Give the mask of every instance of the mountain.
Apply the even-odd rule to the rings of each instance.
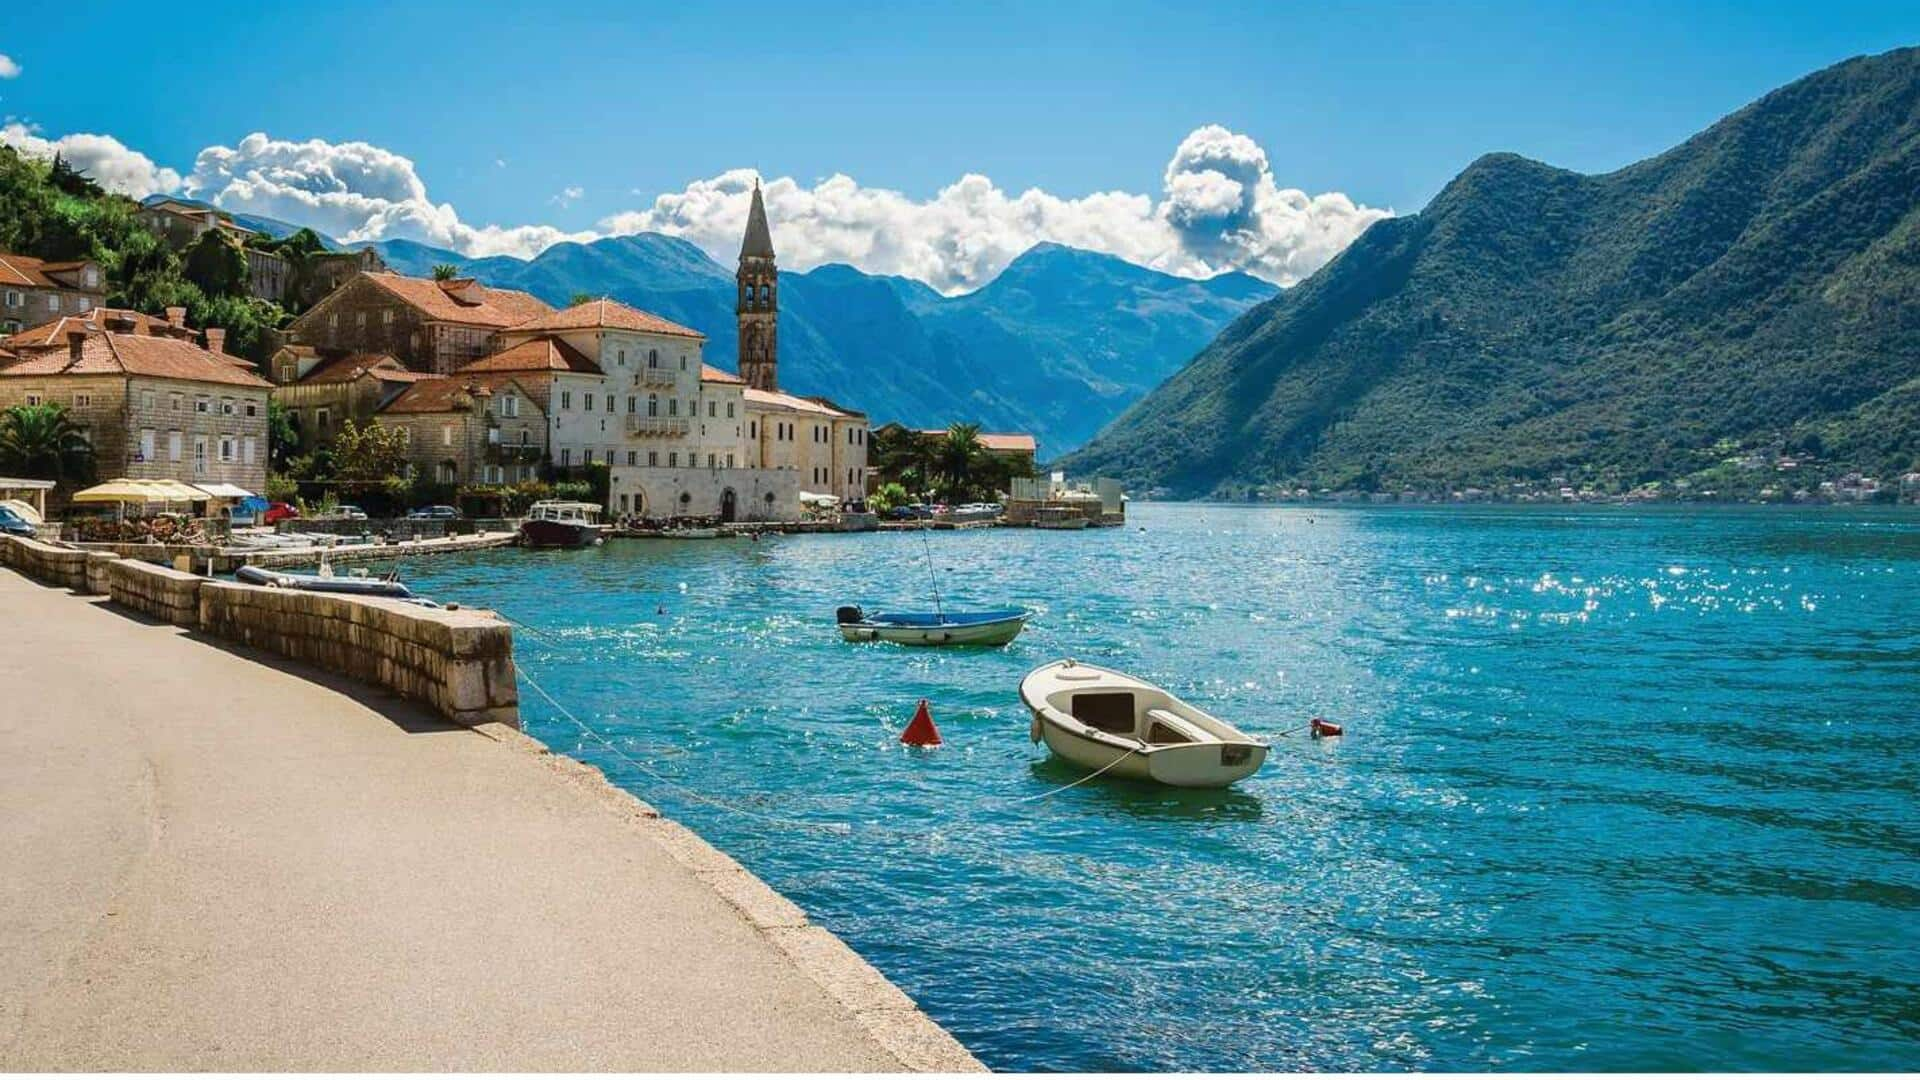
[[[1476,160],[1417,215],[1381,221],[1313,277],[1240,317],[1195,359],[1064,463],[1078,473],[1100,473],[1180,495],[1233,494],[1271,481],[1350,489],[1433,488],[1557,476],[1624,486],[1710,470],[1738,449],[1786,449],[1881,473],[1914,467],[1920,444],[1920,49],[1846,61],[1773,92],[1670,151],[1607,175],[1581,175],[1503,153]]]
[[[1238,273],[1196,282],[1136,266],[1111,256],[1042,243],[1020,256],[990,284],[971,294],[950,298],[910,279],[871,275],[841,264],[781,274],[780,352],[782,385],[866,411],[876,424],[897,419],[914,426],[942,426],[958,419],[1037,434],[1046,455],[1070,451],[1188,359],[1236,316],[1277,291],[1272,285]],[[737,362],[732,273],[687,241],[653,233],[555,245],[529,261],[501,256],[474,260],[408,240],[374,244],[395,271],[423,275],[445,262],[490,285],[523,289],[559,306],[579,292],[607,295],[707,333],[707,361],[731,369]]]

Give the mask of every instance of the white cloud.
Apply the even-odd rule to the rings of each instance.
[[[787,177],[763,185],[781,263],[796,270],[843,261],[866,271],[911,276],[951,293],[985,285],[1026,248],[1044,240],[1104,252],[1177,275],[1204,276],[1238,268],[1283,285],[1297,282],[1331,259],[1369,225],[1392,212],[1357,205],[1340,192],[1317,195],[1278,187],[1264,152],[1252,139],[1209,124],[1185,138],[1166,168],[1162,199],[1116,191],[1066,199],[1035,188],[1013,195],[982,175],[968,174],[923,202],[891,190],[865,187],[839,173],[807,188]],[[651,208],[614,215],[600,224],[611,233],[654,231],[683,236],[724,261],[733,254],[744,224],[755,173],[735,170],[656,197]]]
[[[0,54],[0,79],[10,79],[18,77],[23,70],[19,64],[6,54]]]
[[[105,189],[135,198],[177,190],[181,183],[181,176],[173,170],[158,166],[146,156],[127,147],[111,136],[79,133],[48,140],[23,123],[11,122],[0,127],[0,143],[14,147],[20,154],[49,159],[57,153],[76,170],[90,177]]]
[[[764,182],[764,190],[782,266],[798,270],[840,261],[867,271],[912,277],[950,294],[980,287],[1033,244],[1048,241],[1107,253],[1166,272],[1198,277],[1239,269],[1287,286],[1316,271],[1388,210],[1364,207],[1338,192],[1313,195],[1277,184],[1266,152],[1250,137],[1210,124],[1188,134],[1168,160],[1159,196],[1113,191],[1066,198],[1036,188],[1014,193],[977,174],[966,174],[924,201],[836,174],[807,186],[787,176]],[[366,142],[288,141],[255,132],[233,145],[202,149],[185,179],[104,135],[72,135],[50,142],[19,123],[0,128],[0,140],[48,156],[56,149],[108,187],[137,196],[180,189],[223,207],[311,226],[349,243],[395,238],[414,239],[476,257],[500,254],[529,258],[555,243],[646,231],[682,236],[727,263],[736,253],[756,173],[738,168],[653,197],[650,205],[601,220],[598,231],[567,232],[549,225],[477,226],[463,222],[451,204],[433,202],[411,159]],[[548,201],[564,209],[584,196],[583,188],[570,185]]]
[[[212,146],[201,151],[185,183],[188,193],[230,210],[249,212],[309,225],[348,243],[395,238],[414,239],[476,257],[504,254],[527,258],[560,241],[594,239],[592,233],[570,233],[545,225],[475,227],[462,222],[451,204],[432,202],[410,159],[364,142],[331,143],[317,139],[296,143],[254,132],[232,147]]]

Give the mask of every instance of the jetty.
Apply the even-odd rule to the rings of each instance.
[[[171,623],[192,615],[178,605],[141,611],[0,568],[0,624],[9,627],[0,678],[13,692],[0,724],[0,1044],[0,1071],[903,1071],[979,1071],[980,1065],[886,978],[736,862],[583,766],[498,721],[467,725],[358,681]],[[8,566],[52,566],[66,557],[52,551],[12,552]],[[130,566],[121,572],[186,589],[190,576]]]

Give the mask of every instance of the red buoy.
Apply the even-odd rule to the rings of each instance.
[[[921,698],[913,718],[901,735],[900,741],[908,746],[927,747],[942,745],[942,739],[932,719],[927,701]]]
[[[1316,717],[1312,719],[1310,726],[1311,736],[1315,738],[1328,737],[1335,737],[1343,735],[1343,728],[1339,725],[1324,721]]]

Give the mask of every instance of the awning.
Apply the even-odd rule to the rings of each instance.
[[[139,480],[119,478],[76,493],[70,501],[74,503],[116,503],[127,504],[203,502],[211,496],[197,488],[171,480]]]
[[[252,493],[235,485],[223,483],[201,483],[193,486],[215,498],[225,500],[242,500],[255,497]]]
[[[800,491],[799,500],[803,505],[822,506],[826,507],[837,506],[840,500],[835,496],[829,494]]]

